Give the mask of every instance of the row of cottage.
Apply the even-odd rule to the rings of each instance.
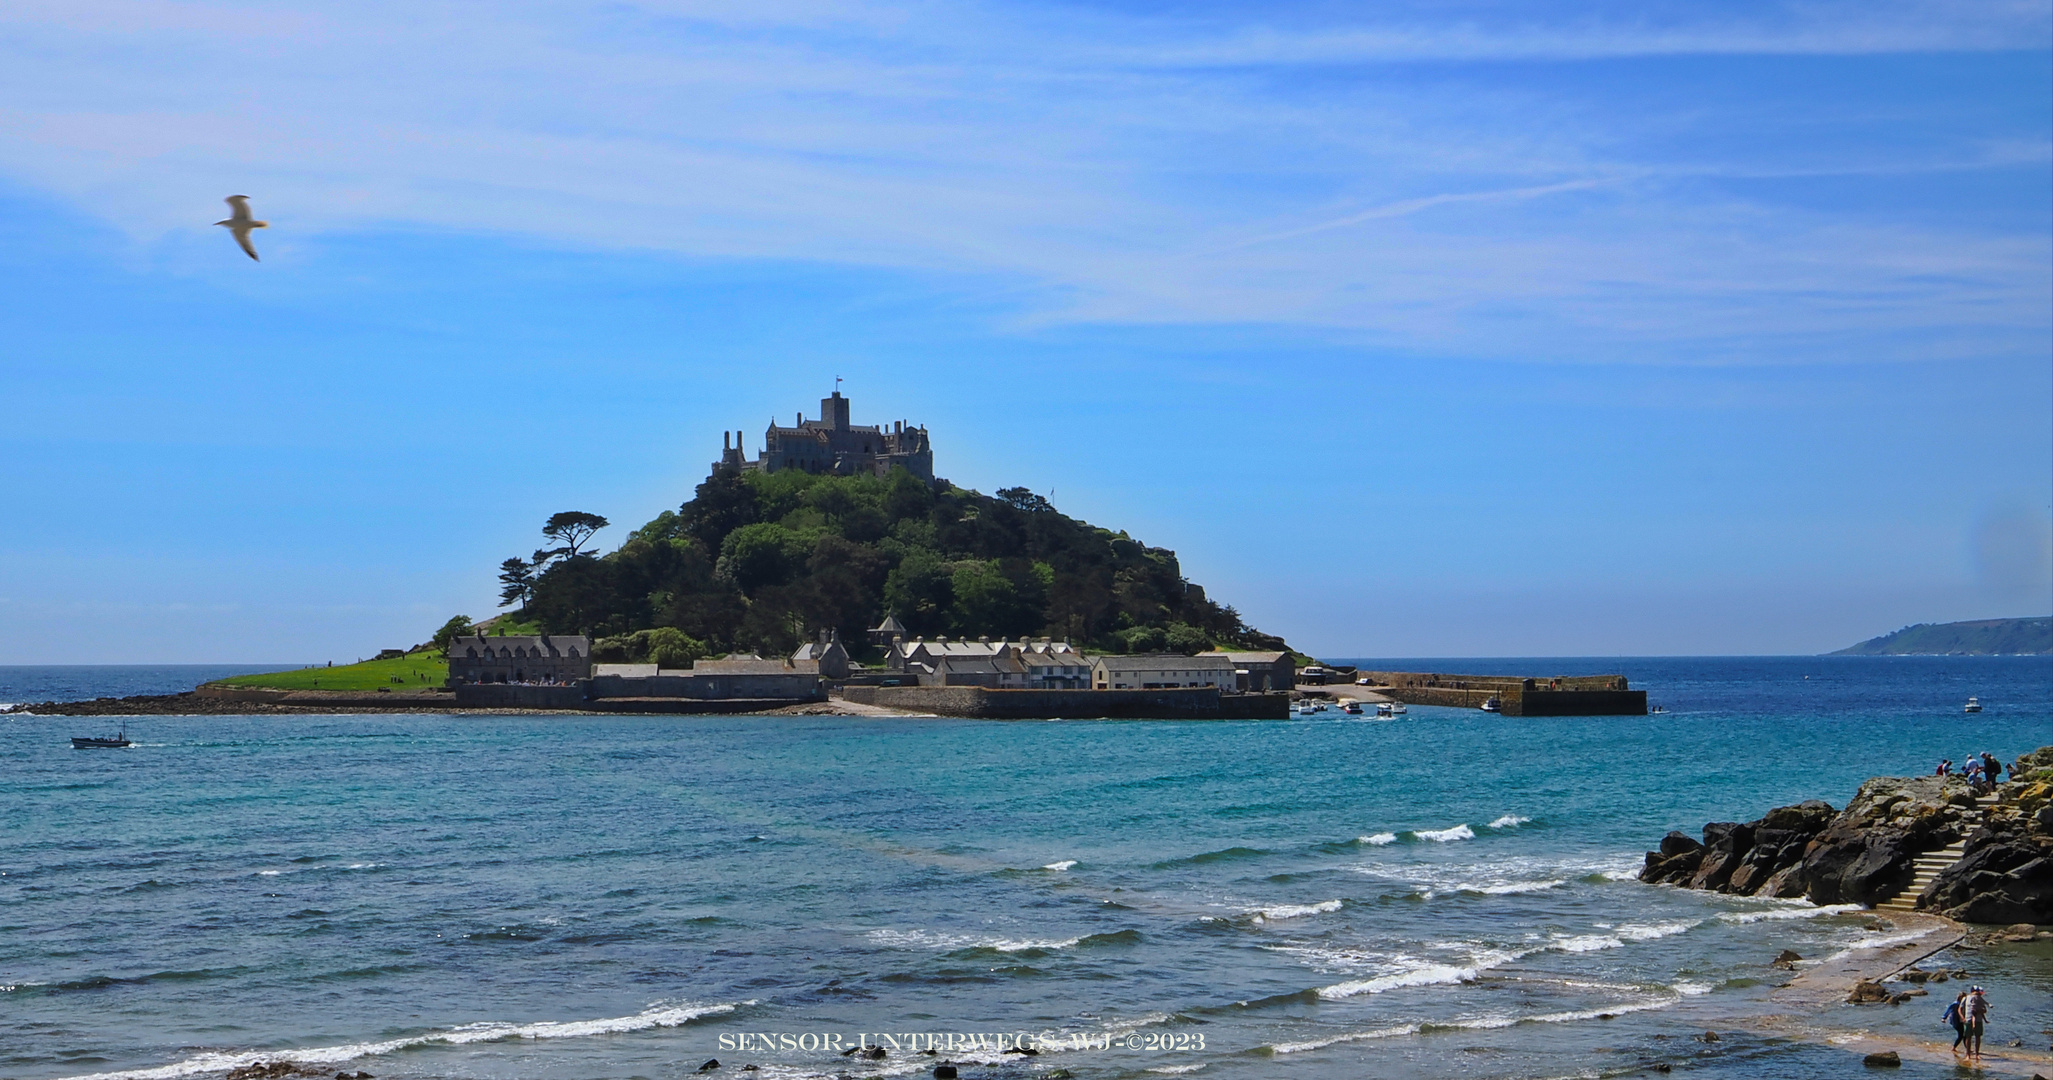
[[[820,681],[1032,690],[1215,688],[1228,692],[1288,691],[1294,683],[1293,657],[1287,652],[1210,652],[1192,656],[1174,654],[1086,656],[1067,643],[1048,639],[1007,641],[908,638],[894,617],[870,633],[887,651],[883,670],[855,666],[837,635],[827,633],[783,660],[744,655],[698,662],[688,669],[663,669],[653,664],[591,664],[589,640],[582,636],[468,636],[455,638],[449,647],[450,683],[572,683],[589,678],[610,696],[689,697],[797,697],[816,693]]]

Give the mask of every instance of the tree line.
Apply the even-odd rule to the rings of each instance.
[[[941,481],[930,484],[900,469],[884,477],[819,475],[793,469],[766,474],[721,467],[699,485],[692,499],[637,529],[614,551],[596,556],[586,546],[609,522],[598,514],[556,513],[543,526],[549,546],[501,564],[502,606],[520,606],[520,618],[546,632],[593,636],[595,658],[681,665],[699,657],[735,651],[781,656],[830,628],[858,655],[866,655],[866,632],[891,613],[916,637],[1053,637],[1103,652],[1197,652],[1211,647],[1285,649],[1283,640],[1247,627],[1233,607],[1216,604],[1183,578],[1175,553],[1063,515],[1043,497],[1018,487],[989,496]]]

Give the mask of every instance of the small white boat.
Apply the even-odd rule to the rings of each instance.
[[[1392,704],[1386,702],[1376,704],[1376,711],[1377,715],[1386,717],[1394,715],[1394,708]]]
[[[1402,715],[1408,712],[1406,704],[1402,702],[1389,703],[1389,711],[1394,715]]]
[[[1982,706],[1979,702],[1978,697],[1971,696],[1967,701],[1965,705],[1964,711],[1970,714],[1982,712]]]
[[[1312,701],[1306,699],[1299,702],[1295,710],[1298,715],[1307,716],[1314,714],[1317,711]]]
[[[1340,711],[1345,714],[1350,715],[1363,715],[1364,711],[1358,701],[1349,700],[1340,706]]]
[[[1501,703],[1498,697],[1493,696],[1486,699],[1480,707],[1482,711],[1494,713],[1501,712]]]

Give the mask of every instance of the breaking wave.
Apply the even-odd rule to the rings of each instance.
[[[170,1080],[230,1070],[260,1063],[288,1061],[305,1066],[338,1064],[361,1058],[380,1056],[413,1047],[433,1044],[460,1045],[518,1039],[548,1039],[597,1036],[684,1025],[701,1017],[723,1015],[756,1003],[751,1001],[705,1005],[693,1003],[658,1006],[630,1016],[578,1021],[546,1021],[522,1024],[489,1022],[472,1024],[397,1039],[283,1050],[202,1053],[170,1065],[87,1075],[74,1080]]]
[[[1254,913],[1256,921],[1273,920],[1282,920],[1338,911],[1344,906],[1342,900],[1337,899],[1306,905],[1280,905],[1262,909]]]
[[[1520,825],[1530,823],[1533,819],[1523,816],[1507,814],[1487,824],[1489,828],[1498,830],[1516,827]]]
[[[1414,830],[1406,834],[1417,840],[1443,843],[1455,841],[1475,839],[1475,834],[1467,824],[1460,824],[1443,830]]]

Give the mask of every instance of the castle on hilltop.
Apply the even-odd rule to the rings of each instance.
[[[794,426],[780,426],[773,420],[766,432],[764,452],[753,461],[746,459],[743,432],[723,432],[723,453],[714,468],[730,467],[745,471],[773,472],[788,469],[839,475],[873,474],[883,476],[896,466],[930,483],[934,480],[932,451],[927,429],[896,420],[888,430],[879,426],[850,425],[850,401],[837,391],[821,402],[821,419],[811,420],[798,413]]]

